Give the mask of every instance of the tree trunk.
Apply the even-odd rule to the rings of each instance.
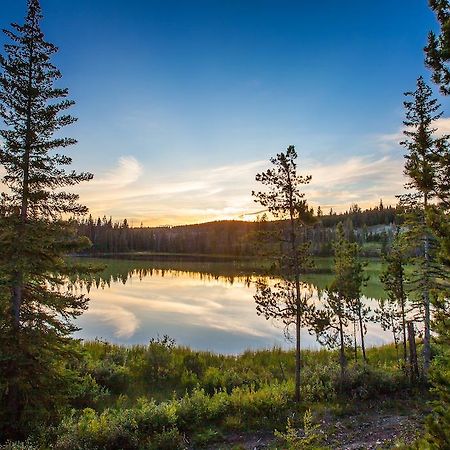
[[[345,353],[345,348],[344,337],[343,326],[341,317],[339,317],[339,324],[340,344],[340,358],[341,378],[341,385],[345,375],[345,370],[347,362],[346,360]]]
[[[296,363],[295,386],[295,401],[300,403],[301,395],[300,389],[301,383],[301,340],[300,342],[301,334],[301,315],[300,306],[301,305],[297,304],[296,319]]]
[[[412,383],[418,379],[419,373],[417,357],[416,345],[415,338],[414,324],[411,320],[407,322],[408,334],[409,348],[410,350],[409,355],[410,355],[409,362],[410,376]]]
[[[361,312],[361,306],[359,302],[358,313],[359,323],[360,327],[361,345],[362,352],[363,356],[363,362],[367,364],[367,360],[365,346],[364,332],[363,323]],[[358,302],[362,301],[359,298]]]
[[[393,338],[396,351],[397,364],[400,368],[399,346],[398,343],[399,340],[397,334],[394,330],[395,330],[395,325],[393,317],[392,319],[391,324],[393,332]]]
[[[401,286],[402,296],[401,303],[402,323],[403,343],[403,353],[404,363],[406,367],[407,361],[407,346],[406,327],[406,323],[405,302],[405,298],[403,290],[403,282],[401,282]]]
[[[34,55],[34,45],[32,41],[29,48],[28,73],[26,124],[23,161],[22,195],[20,209],[20,221],[16,229],[17,233],[17,239],[16,264],[21,264],[23,256],[23,243],[26,231],[26,224],[28,219],[29,193],[30,159],[33,139],[32,130],[33,73]],[[24,278],[23,270],[19,269],[13,273],[11,289],[11,306],[12,338],[11,344],[18,351],[20,347],[20,319],[23,296]],[[11,361],[11,380],[8,393],[8,413],[14,423],[19,423],[21,412],[19,393],[19,385],[18,381],[19,373],[19,368],[16,361]],[[12,434],[17,434],[19,430],[12,430]]]
[[[429,237],[426,231],[424,238],[424,249],[425,267],[426,273],[424,278],[425,284],[423,294],[424,316],[424,335],[423,344],[424,346],[423,351],[424,365],[423,367],[425,380],[427,379],[431,361],[431,323],[429,283],[429,264],[430,260]],[[424,195],[424,215],[426,214],[428,201],[426,192]],[[425,224],[425,216],[424,218],[424,226]]]
[[[300,402],[301,395],[300,391],[301,379],[301,320],[302,315],[301,306],[300,277],[300,271],[297,250],[297,236],[295,228],[295,218],[294,201],[291,190],[289,201],[290,203],[290,240],[293,262],[294,267],[293,267],[295,278],[296,300],[296,362],[295,385],[295,401]],[[287,175],[290,188],[293,185],[288,170]]]

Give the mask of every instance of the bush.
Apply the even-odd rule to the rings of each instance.
[[[8,442],[4,445],[0,445],[0,450],[38,450],[39,447],[34,445],[31,441],[27,441],[25,442]]]
[[[108,361],[103,361],[91,368],[91,375],[92,377],[98,385],[103,387],[113,394],[119,395],[123,393],[127,392],[131,379],[130,374],[127,368]]]
[[[251,427],[256,425],[261,426],[264,422],[268,423],[277,422],[284,417],[289,408],[293,394],[293,383],[286,383],[284,384],[277,384],[269,386],[265,386],[258,390],[246,387],[234,389],[230,396],[231,412],[241,418],[242,422]]]
[[[341,393],[355,399],[364,399],[375,398],[381,395],[386,395],[395,393],[401,391],[405,391],[409,386],[409,382],[404,374],[397,372],[392,372],[368,366],[354,366],[348,370],[346,376],[343,380],[335,379],[336,390],[342,389]]]
[[[176,427],[167,430],[165,429],[161,432],[156,434],[151,438],[151,442],[148,448],[150,450],[182,450],[187,448],[186,443],[186,439],[179,431]]]
[[[156,442],[167,442],[168,447],[157,448],[172,448],[170,442],[178,442],[180,437],[177,433],[191,433],[203,429],[209,424],[218,424],[227,420],[229,416],[236,416],[236,425],[249,427],[267,422],[278,421],[286,416],[294,387],[290,384],[266,386],[259,390],[247,387],[235,388],[230,395],[224,391],[218,392],[210,397],[202,389],[195,389],[191,394],[187,394],[179,400],[175,399],[158,404],[154,401],[140,399],[134,408],[126,409],[107,409],[100,414],[89,408],[82,411],[78,416],[73,414],[63,420],[57,432],[56,450],[105,450],[114,449],[133,450],[148,445],[154,446]],[[228,426],[232,423],[228,420]]]
[[[223,435],[218,431],[211,428],[206,428],[205,430],[197,433],[193,436],[192,440],[192,444],[195,448],[199,448],[207,446],[219,441],[223,438]]]
[[[286,450],[295,450],[312,449],[323,440],[323,436],[320,432],[320,426],[313,423],[312,415],[310,410],[308,410],[304,413],[303,420],[303,429],[299,430],[294,426],[294,422],[289,417],[287,420],[286,432],[282,432],[275,430],[274,435],[282,442],[283,446]]]
[[[331,401],[336,398],[336,380],[339,375],[339,369],[337,364],[328,364],[326,365],[312,368],[308,367],[304,369],[302,376],[301,395],[302,400],[308,402],[316,402]]]
[[[88,408],[83,411],[78,419],[70,417],[62,422],[59,431],[55,449],[60,450],[114,450],[119,448],[123,450],[131,450],[138,449],[139,445],[137,437],[137,424],[134,419],[132,410],[114,410],[108,409],[99,415],[93,410]]]

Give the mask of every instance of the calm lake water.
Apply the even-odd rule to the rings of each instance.
[[[267,320],[257,315],[253,296],[255,292],[254,282],[258,277],[254,269],[232,262],[142,261],[107,259],[84,259],[89,263],[106,265],[105,270],[99,274],[91,284],[77,289],[87,294],[90,299],[89,308],[76,323],[82,329],[76,336],[85,339],[98,338],[121,344],[145,344],[150,338],[166,334],[175,339],[178,344],[190,346],[195,349],[227,353],[240,353],[247,349],[269,348],[273,346],[290,347],[294,345],[284,338],[282,324]],[[364,291],[367,302],[375,304],[375,299],[385,295],[378,280],[379,263],[371,262],[368,267],[368,274],[372,277]],[[370,345],[391,342],[391,335],[376,325],[368,325],[367,340]],[[328,274],[315,274],[305,277],[304,281],[314,287],[314,296],[317,302],[317,288],[324,288],[332,277]],[[306,348],[319,348],[316,338],[305,331],[302,336],[302,346]],[[329,261],[323,260],[318,263],[325,266]]]

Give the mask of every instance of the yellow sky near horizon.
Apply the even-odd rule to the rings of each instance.
[[[219,166],[209,166],[191,170],[174,167],[169,173],[161,173],[146,165],[131,153],[123,156],[105,171],[95,174],[94,180],[79,187],[81,201],[88,206],[93,217],[111,216],[119,222],[125,218],[134,226],[153,226],[194,224],[220,220],[255,220],[262,207],[254,202],[251,192],[262,188],[255,180],[256,174],[270,167],[269,154],[267,159]],[[333,156],[317,159],[303,158],[301,148],[297,147],[299,173],[312,176],[311,183],[303,187],[309,205],[316,209],[320,205],[325,215],[332,207],[334,212],[343,212],[356,203],[363,209],[378,206],[381,198],[385,206],[398,204],[396,196],[403,192],[405,180],[403,173],[404,163],[404,149],[398,144],[404,137],[401,129],[395,133],[368,137],[367,147],[373,149],[362,156],[343,156],[341,160]],[[450,118],[443,117],[435,123],[439,135],[450,133]]]
[[[121,221],[126,218],[131,226],[153,226],[194,224],[220,220],[255,220],[262,207],[252,199],[251,192],[262,188],[255,180],[256,174],[270,167],[269,154],[266,160],[261,160],[217,166],[212,165],[189,170],[174,165],[170,172],[164,172],[146,164],[130,152],[109,163],[103,171],[94,174],[94,180],[69,190],[79,193],[81,202],[87,206],[93,217],[112,217],[114,221]],[[332,157],[319,159],[303,158],[301,149],[296,148],[299,154],[298,167],[299,173],[312,176],[311,184],[304,186],[307,202],[316,209],[320,205],[325,215],[332,207],[335,212],[345,211],[355,202],[363,209],[379,205],[381,198],[386,206],[397,204],[396,194],[402,194],[405,181],[403,174],[404,150],[397,144],[403,137],[401,130],[396,133],[373,137],[371,144],[375,150],[362,156]],[[450,132],[450,118],[443,118],[438,121],[439,134]],[[0,165],[0,178],[5,171]],[[77,161],[78,165],[83,167],[83,161]]]

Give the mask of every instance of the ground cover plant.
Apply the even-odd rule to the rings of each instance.
[[[349,402],[363,404],[391,399],[415,399],[424,394],[421,387],[410,383],[409,379],[398,364],[394,345],[367,349],[367,355],[370,365],[349,364],[345,380],[341,380],[337,352],[325,350],[303,350],[302,355],[303,373],[300,405],[294,402],[294,385],[295,363],[294,352],[277,348],[257,351],[248,351],[236,356],[228,356],[207,352],[196,352],[186,347],[178,346],[167,336],[151,340],[150,344],[128,347],[97,341],[80,343],[76,346],[80,356],[76,369],[82,374],[78,389],[74,390],[71,408],[61,410],[59,420],[52,423],[44,431],[35,429],[35,448],[75,449],[156,449],[201,448],[220,441],[230,433],[263,430],[272,433],[278,429],[278,437],[282,436],[295,442],[307,442],[306,438],[293,436],[293,426],[302,427],[306,416],[310,430],[316,430],[316,422],[310,422],[327,411],[342,417],[347,414]],[[350,359],[353,350],[348,349]]]

